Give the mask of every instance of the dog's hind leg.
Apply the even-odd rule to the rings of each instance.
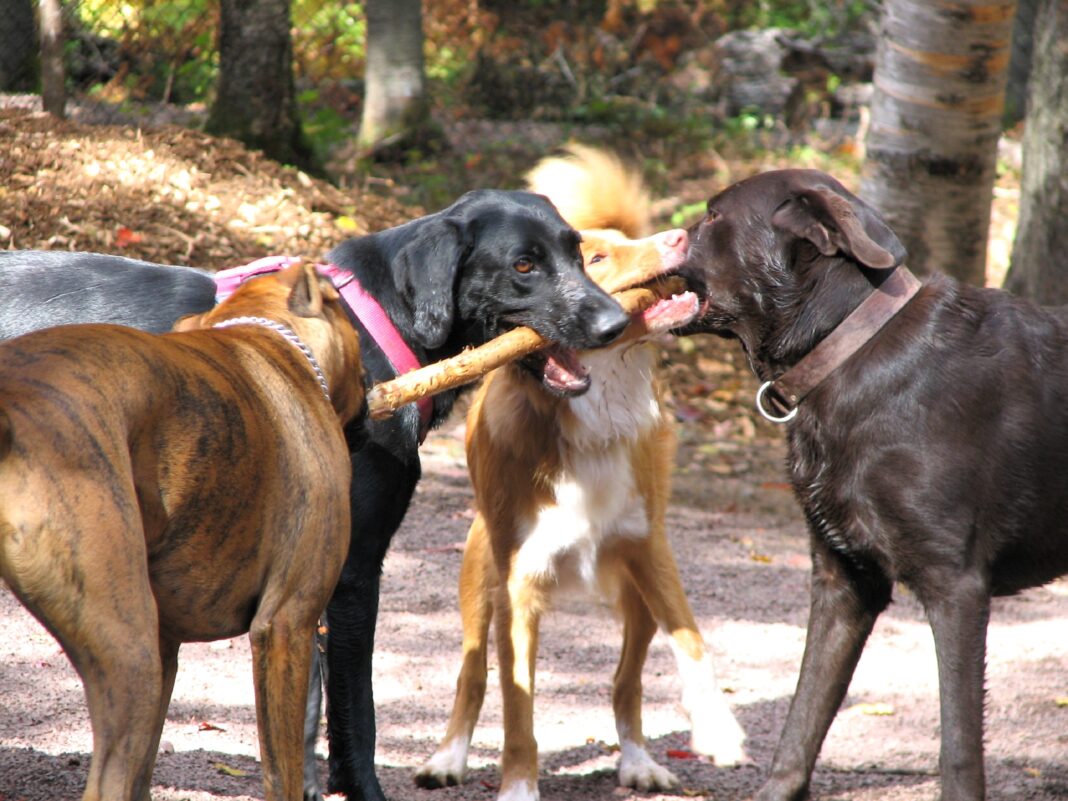
[[[514,573],[506,577],[502,575],[495,605],[495,621],[504,726],[504,743],[501,766],[502,778],[498,801],[536,801],[539,797],[537,782],[538,758],[533,726],[534,679],[540,617],[548,602],[546,588],[541,585],[539,577]],[[503,572],[509,566],[498,563],[498,570]]]
[[[618,768],[619,785],[645,791],[668,790],[679,786],[678,778],[667,769],[657,763],[647,751],[641,717],[642,691],[641,674],[651,640],[656,633],[657,625],[646,604],[634,584],[628,578],[620,589],[618,607],[623,619],[623,642],[620,659],[614,678],[612,698],[617,732],[621,751]]]
[[[863,571],[829,548],[819,535],[812,535],[811,605],[804,653],[796,691],[774,756],[769,779],[756,797],[758,801],[793,801],[804,797],[824,738],[844,698],[864,645],[878,615],[890,602],[892,587],[890,579],[873,564]]]
[[[720,767],[748,762],[749,758],[744,748],[745,732],[737,721],[718,686],[712,655],[699,631],[683,589],[676,564],[666,539],[661,531],[634,545],[627,559],[627,569],[634,587],[639,592],[658,626],[668,635],[683,685],[682,704],[691,720],[691,746],[695,752],[710,756]]]
[[[178,654],[180,643],[166,638],[161,638],[160,642],[161,678],[160,702],[152,741],[147,752],[148,759],[142,779],[143,793],[139,801],[150,801],[150,791],[151,777],[158,751],[161,737],[175,681],[178,663]]]
[[[158,736],[163,682],[158,634],[158,614],[147,573],[143,534],[134,526],[117,527],[110,522],[123,518],[117,510],[88,509],[81,519],[85,527],[69,532],[52,532],[25,526],[25,520],[14,523],[30,548],[6,549],[0,563],[6,562],[4,576],[25,605],[57,638],[83,681],[93,735],[93,753],[83,801],[141,801],[148,798]],[[92,489],[66,488],[72,497],[94,497],[95,484]]]
[[[315,623],[314,611],[311,615],[304,606],[291,601],[271,608],[269,604],[261,605],[254,618],[249,633],[252,652],[257,718],[266,801],[290,801],[301,798],[303,787],[303,739],[306,692],[311,664],[311,651],[308,645]]]
[[[413,778],[418,786],[428,789],[457,785],[462,782],[466,772],[468,751],[486,691],[488,634],[493,610],[493,598],[497,581],[484,518],[478,514],[470,529],[464,553],[460,578],[460,606],[463,629],[463,659],[452,712],[444,739],[439,747]]]
[[[320,637],[325,644],[325,637],[317,633],[313,639],[311,665],[309,676],[308,692],[305,710],[304,751],[304,788],[303,801],[322,801],[322,795],[319,788],[316,746],[318,741],[320,716],[327,665],[324,654],[320,650]],[[326,619],[325,613],[320,618],[321,626]]]
[[[941,717],[941,744],[940,763],[943,801],[978,801],[986,797],[983,761],[983,732],[985,647],[990,607],[989,582],[975,571],[962,575],[941,575],[936,579],[922,581],[923,586],[937,588],[936,592],[924,594],[932,597],[921,597],[934,635],[939,677]]]

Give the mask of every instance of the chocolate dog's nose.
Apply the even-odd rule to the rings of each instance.
[[[621,334],[629,322],[629,316],[625,313],[620,305],[613,300],[606,298],[606,302],[600,304],[589,320],[587,330],[592,342],[592,347],[599,347],[609,344]]]

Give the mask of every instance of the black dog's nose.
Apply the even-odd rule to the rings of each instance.
[[[608,302],[602,304],[588,317],[587,332],[592,342],[591,347],[600,347],[611,343],[622,333],[629,323],[629,317],[618,303],[608,298]]]

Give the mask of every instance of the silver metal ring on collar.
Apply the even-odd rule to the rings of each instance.
[[[780,424],[788,422],[794,418],[798,411],[798,407],[795,407],[785,415],[781,416],[776,416],[765,410],[763,403],[763,397],[766,391],[773,382],[769,380],[764,382],[757,391],[755,401],[756,407],[759,413],[767,420],[773,423]]]

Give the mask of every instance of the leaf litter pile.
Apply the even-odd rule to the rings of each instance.
[[[719,680],[748,735],[753,765],[723,770],[690,752],[675,666],[663,636],[654,640],[644,675],[644,721],[652,755],[679,775],[681,787],[673,793],[642,793],[615,787],[616,740],[611,718],[610,687],[621,635],[612,615],[585,601],[563,601],[542,625],[535,726],[542,755],[540,783],[543,801],[631,801],[688,797],[733,801],[751,798],[766,773],[793,689],[804,642],[809,564],[805,527],[784,480],[782,432],[752,412],[755,383],[737,346],[706,337],[662,341],[669,402],[680,422],[675,490],[667,524],[690,602],[715,655]],[[236,143],[182,128],[90,127],[27,112],[0,111],[0,247],[103,251],[168,263],[220,268],[278,253],[315,258],[345,238],[395,225],[423,213],[379,192],[343,190],[267,160]],[[463,452],[462,410],[423,445],[424,479],[386,561],[375,655],[375,694],[379,729],[377,769],[389,799],[472,801],[495,797],[502,727],[495,662],[464,785],[435,792],[414,788],[411,777],[444,732],[461,653],[456,590],[463,541],[472,516]],[[877,624],[841,711],[825,743],[813,785],[813,797],[830,801],[923,801],[937,795],[938,705],[932,640],[918,602],[899,588],[896,602]],[[986,755],[990,798],[1048,801],[1068,797],[1064,620],[1068,613],[1068,590],[1060,583],[995,602],[989,639]],[[75,801],[82,793],[92,747],[80,682],[56,643],[4,588],[0,592],[0,724],[0,800]],[[247,640],[238,638],[218,643],[185,645],[153,782],[153,801],[239,801],[262,798]]]
[[[236,142],[173,126],[147,132],[124,126],[90,126],[55,120],[44,114],[10,111],[0,113],[0,246],[112,252],[136,258],[210,268],[233,266],[274,252],[315,258],[345,238],[396,225],[415,215],[390,198],[367,193],[344,192],[294,169],[283,167]]]

